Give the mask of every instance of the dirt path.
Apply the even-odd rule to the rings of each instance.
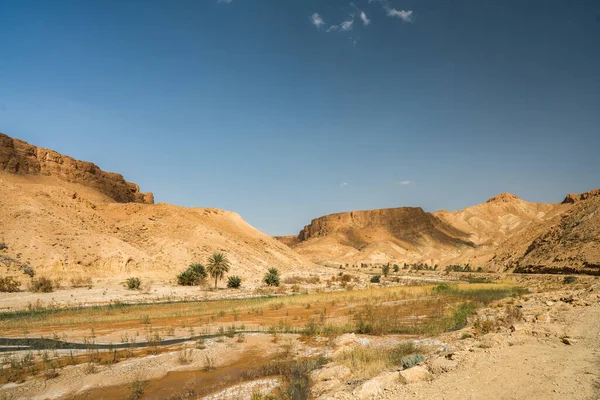
[[[404,386],[396,385],[390,388],[378,398],[383,399],[414,398],[421,399],[518,399],[600,399],[600,313],[600,304],[596,301],[589,306],[576,307],[562,303],[554,304],[549,310],[550,322],[531,324],[534,328],[523,327],[528,331],[516,335],[514,342],[498,343],[498,347],[484,348],[474,348],[467,352],[456,369],[448,373],[439,376],[431,382],[420,382]],[[577,340],[571,345],[566,345],[560,340],[563,335]],[[488,340],[495,341],[492,335]]]

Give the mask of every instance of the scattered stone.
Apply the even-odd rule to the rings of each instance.
[[[398,372],[389,372],[380,375],[366,382],[354,390],[353,394],[355,399],[361,400],[372,399],[380,395],[388,388],[399,382]],[[413,367],[416,368],[422,368],[420,367]],[[427,373],[429,372],[425,370]]]
[[[448,372],[452,370],[457,367],[458,363],[449,359],[445,358],[436,358],[428,361],[428,367],[430,372],[434,374],[440,374]]]
[[[321,381],[316,383],[311,386],[311,392],[314,397],[317,397],[325,393],[330,392],[340,386],[343,383],[337,379],[331,379],[333,380]]]
[[[313,372],[311,375],[311,379],[315,382],[321,382],[333,380],[344,381],[351,377],[351,370],[347,367],[342,365],[328,364],[331,366],[326,366],[323,368]]]
[[[564,337],[561,339],[564,344],[569,345],[574,345],[577,341],[577,340],[572,338],[566,337]]]
[[[352,344],[356,343],[357,339],[355,334],[353,333],[348,334],[348,333],[342,335],[335,339],[335,345],[339,347],[352,345]]]
[[[536,316],[536,322],[550,322],[550,317],[548,313],[544,313]]]
[[[400,382],[406,384],[415,382],[424,381],[432,379],[431,373],[425,368],[421,366],[417,366],[404,370],[399,373],[399,378]]]

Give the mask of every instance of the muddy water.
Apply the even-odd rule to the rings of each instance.
[[[244,381],[248,378],[245,374],[250,370],[258,368],[271,362],[273,357],[263,357],[255,351],[251,351],[231,365],[220,367],[208,373],[202,370],[186,371],[170,371],[162,378],[148,382],[145,387],[142,399],[147,400],[155,400],[193,398],[197,398],[211,394]],[[96,388],[74,396],[69,394],[68,398],[76,400],[83,399],[127,399],[132,397],[132,385],[122,385],[102,388]]]

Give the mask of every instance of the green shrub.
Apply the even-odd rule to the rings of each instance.
[[[413,355],[406,357],[401,360],[401,364],[403,369],[407,369],[415,366],[420,364],[425,361],[425,357],[423,355],[419,354],[413,354]]]
[[[567,284],[571,284],[577,281],[577,277],[573,276],[566,276],[563,281],[563,283]]]
[[[441,283],[437,285],[432,289],[435,292],[441,293],[450,291],[452,288],[449,284],[443,283]]]
[[[179,285],[188,286],[195,286],[199,285],[207,278],[207,274],[206,270],[204,266],[198,263],[193,263],[183,272],[177,276],[177,280]]]
[[[272,268],[268,270],[268,271],[265,275],[263,280],[266,285],[270,286],[278,286],[280,285],[280,281],[279,272],[276,268]]]
[[[380,268],[382,269],[382,274],[387,277],[390,271],[390,266],[388,265],[384,265]]]
[[[395,273],[399,272],[399,266],[396,264],[393,265],[393,270]]]
[[[242,280],[239,276],[231,276],[229,277],[228,278],[227,287],[236,289],[240,288]]]
[[[47,278],[43,277],[40,277],[40,278],[32,280],[31,287],[31,291],[36,292],[41,292],[46,293],[53,292],[54,288],[54,286],[51,280]]]
[[[15,278],[8,276],[9,277],[0,278],[0,292],[16,292],[20,291],[20,284]]]
[[[464,328],[467,324],[469,317],[475,314],[476,310],[476,305],[472,303],[462,303],[452,310],[452,313],[448,316],[446,320],[447,324],[446,331],[453,331],[458,330]]]
[[[131,277],[127,279],[126,284],[128,289],[131,290],[139,290],[141,285],[141,281],[139,278],[135,277]]]
[[[35,274],[35,272],[33,268],[27,264],[24,264],[20,267],[24,274],[29,275],[27,276],[33,277]]]
[[[371,283],[380,283],[380,280],[381,276],[379,275],[375,275],[371,277],[370,280]]]
[[[4,242],[0,242],[0,251],[3,250],[8,249],[8,247]]]

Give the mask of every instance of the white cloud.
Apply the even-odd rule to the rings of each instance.
[[[401,19],[405,22],[412,22],[413,15],[413,11],[411,10],[398,10],[394,8],[390,8],[388,7],[386,8],[387,16],[392,17],[396,17]]]
[[[333,30],[337,30],[339,29],[339,25],[332,25],[325,31],[328,32],[329,32]]]
[[[319,28],[326,23],[318,13],[314,13],[311,17],[311,20],[314,25],[318,28]]]
[[[370,24],[371,21],[368,18],[365,12],[364,11],[360,11],[360,17],[362,21],[365,26]]]
[[[353,27],[354,20],[350,20],[342,22],[340,26],[342,31],[348,31],[352,29]]]
[[[218,0],[217,3],[222,3],[229,4],[234,0]]]
[[[401,185],[408,185],[412,183],[412,182],[408,180],[405,180],[401,181],[396,182]]]
[[[340,186],[343,188],[345,187],[349,187],[351,185],[347,182],[342,182]]]

